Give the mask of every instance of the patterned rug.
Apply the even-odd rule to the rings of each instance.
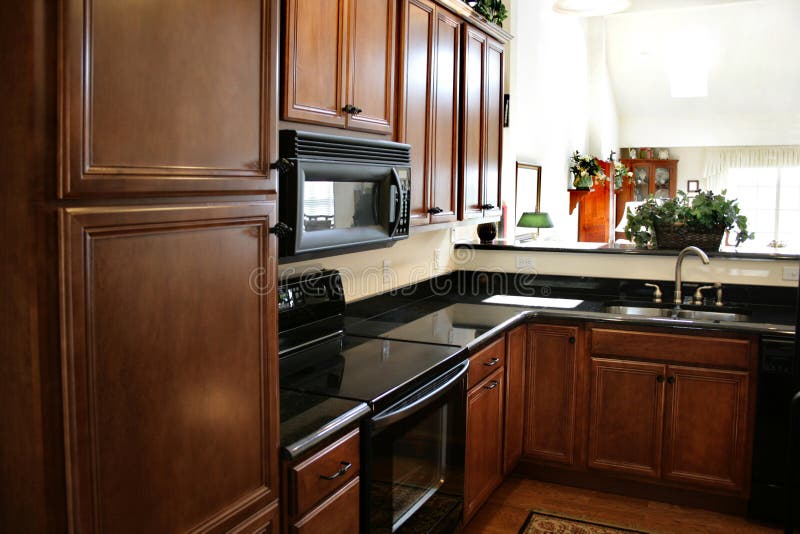
[[[640,531],[621,528],[590,522],[541,513],[532,511],[524,524],[518,534],[628,534],[632,533],[647,534]]]

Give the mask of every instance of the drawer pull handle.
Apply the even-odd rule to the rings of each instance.
[[[341,465],[339,469],[335,474],[329,476],[321,475],[320,474],[320,478],[326,480],[333,480],[338,478],[344,475],[352,466],[352,464],[348,462],[342,461],[340,465]]]
[[[489,361],[484,363],[485,366],[490,367],[495,366],[500,360],[499,358],[495,357]]]
[[[499,385],[498,382],[499,381],[492,381],[491,383],[485,386],[484,385],[484,389],[490,390],[494,389]]]

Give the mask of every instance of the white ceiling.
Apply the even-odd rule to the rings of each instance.
[[[623,124],[626,116],[676,117],[709,118],[727,115],[767,116],[775,114],[800,116],[800,0],[633,0],[630,11],[605,18],[608,69],[620,119]],[[665,62],[665,52],[674,39],[687,40],[698,39],[709,44],[709,94],[707,98],[675,99],[670,96],[669,83]]]

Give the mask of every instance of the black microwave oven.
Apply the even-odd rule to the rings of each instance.
[[[311,255],[319,256],[348,249],[386,246],[409,236],[410,145],[380,140],[347,137],[292,130],[281,130],[280,137],[279,220],[292,229],[280,241],[280,257]]]

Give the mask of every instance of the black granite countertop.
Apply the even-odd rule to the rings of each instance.
[[[302,455],[329,437],[354,424],[371,411],[366,403],[351,400],[285,390],[280,390],[280,436],[281,454],[284,458],[293,459]]]
[[[345,330],[349,335],[430,343],[454,347],[452,352],[476,350],[507,328],[532,320],[565,319],[628,325],[658,326],[697,331],[743,332],[787,337],[794,336],[795,309],[789,305],[796,297],[784,288],[725,287],[735,306],[745,306],[752,315],[748,322],[719,322],[612,314],[603,312],[606,302],[622,299],[647,302],[649,294],[640,282],[573,277],[509,275],[498,273],[460,271],[455,273],[349,304],[345,321]],[[296,458],[327,437],[352,424],[370,413],[366,403],[305,393],[281,390],[281,444],[283,457]],[[527,296],[546,299],[534,305],[496,304],[485,302],[496,295]],[[557,308],[546,305],[573,305],[562,299],[580,300],[574,307]]]

